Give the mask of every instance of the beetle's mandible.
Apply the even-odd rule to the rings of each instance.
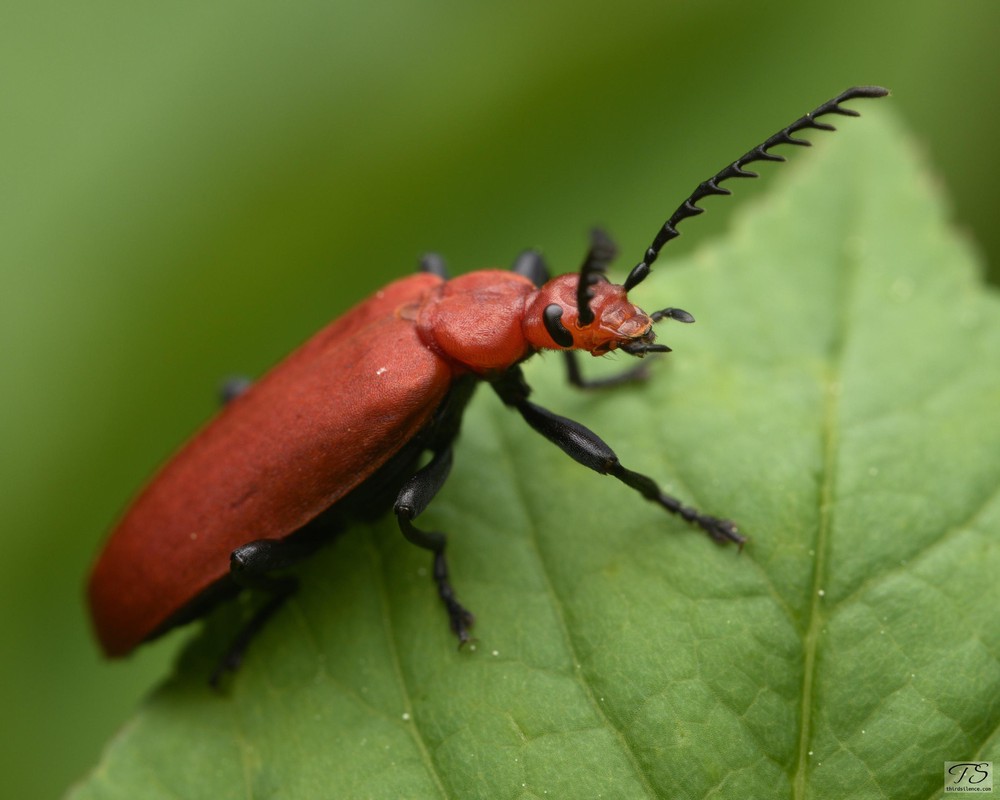
[[[404,537],[433,555],[433,578],[459,643],[469,640],[473,617],[458,601],[449,578],[443,533],[424,531],[413,523],[446,481],[463,411],[475,387],[483,380],[535,430],[585,467],[613,476],[651,502],[704,530],[715,542],[743,544],[744,538],[733,522],[705,514],[662,492],[652,479],[623,467],[612,449],[590,429],[532,403],[519,364],[541,349],[564,351],[571,384],[585,389],[642,378],[642,365],[604,382],[584,380],[575,359],[577,350],[601,355],[617,349],[637,357],[670,349],[655,342],[654,323],[666,319],[692,323],[692,315],[675,307],[647,313],[630,302],[627,294],[645,278],[665,243],[679,235],[677,224],[703,211],[696,203],[708,196],[731,193],[719,185],[730,178],[757,177],[745,167],[752,162],[785,160],[770,150],[780,144],[809,145],[794,134],[805,129],[834,130],[819,118],[829,114],[858,115],[842,102],[887,95],[881,86],[852,87],[781,130],[698,186],[666,221],[622,286],[610,283],[604,273],[616,250],[608,237],[596,230],[580,272],[551,277],[540,255],[531,250],[518,257],[511,271],[483,270],[448,280],[441,257],[424,256],[420,273],[392,283],[327,326],[256,383],[233,388],[222,412],[194,437],[159,472],[124,513],[93,568],[87,592],[97,635],[107,656],[125,656],[138,645],[207,612],[214,604],[246,587],[265,590],[270,596],[226,651],[212,679],[238,666],[252,637],[295,588],[295,579],[274,574],[315,549],[342,517],[394,511]]]

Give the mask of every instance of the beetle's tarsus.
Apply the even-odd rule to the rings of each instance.
[[[712,540],[720,544],[735,543],[741,551],[747,540],[739,531],[737,525],[731,520],[699,515],[697,523],[709,536]]]
[[[458,638],[460,650],[470,639],[470,630],[474,622],[474,615],[458,602],[453,588],[450,582],[447,563],[442,547],[440,551],[435,552],[434,561],[433,576],[438,588],[438,593],[447,610],[451,629]],[[443,538],[444,534],[437,534]]]
[[[616,458],[607,465],[607,472],[643,495],[646,499],[656,503],[669,512],[675,514],[691,524],[697,526],[707,533],[712,540],[720,544],[736,543],[741,549],[746,540],[738,531],[738,527],[734,522],[702,513],[690,506],[684,505],[680,500],[660,490],[654,481],[646,476],[625,468]]]

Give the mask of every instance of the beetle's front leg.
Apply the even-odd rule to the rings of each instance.
[[[470,630],[474,620],[473,615],[458,602],[451,584],[445,555],[446,535],[437,531],[424,531],[414,526],[411,521],[420,515],[442,487],[450,471],[452,463],[452,449],[450,445],[435,453],[431,461],[406,482],[398,494],[394,509],[401,532],[408,541],[433,553],[433,575],[440,597],[446,608],[452,630],[458,638],[460,647],[470,639]]]
[[[564,350],[563,352],[565,361],[567,381],[575,388],[584,390],[601,389],[624,384],[642,382],[649,378],[649,366],[645,363],[640,363],[632,366],[619,373],[603,378],[585,378],[580,368],[577,350]]]
[[[702,513],[661,490],[651,478],[623,467],[612,449],[592,431],[579,423],[551,412],[527,400],[530,390],[519,368],[514,368],[491,384],[504,403],[517,409],[528,424],[578,462],[599,473],[611,475],[638,492],[646,499],[657,504],[666,510],[701,528],[714,540],[721,543],[734,542],[741,546],[746,541],[733,522]]]

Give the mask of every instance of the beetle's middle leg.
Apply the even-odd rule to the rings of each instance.
[[[452,466],[452,448],[449,444],[436,452],[429,463],[421,469],[404,484],[397,497],[394,509],[401,532],[410,543],[433,552],[433,575],[440,597],[446,608],[452,629],[458,638],[460,646],[470,639],[469,632],[474,621],[473,615],[458,602],[450,581],[445,553],[446,535],[438,531],[425,531],[414,526],[412,522],[427,506],[444,484]]]

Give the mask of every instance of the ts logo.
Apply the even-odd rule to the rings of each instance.
[[[992,793],[992,762],[982,761],[984,762],[945,762],[945,792],[973,792]]]

